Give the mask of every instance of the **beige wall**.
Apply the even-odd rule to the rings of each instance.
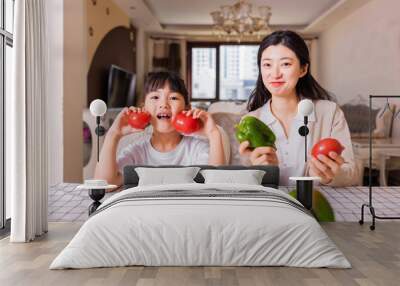
[[[63,0],[52,0],[47,3],[46,7],[47,25],[46,24],[48,44],[49,45],[48,54],[49,58],[48,69],[48,83],[49,89],[48,106],[50,107],[47,115],[48,121],[48,160],[49,172],[48,177],[50,186],[54,185],[63,181],[63,94],[63,47],[64,43],[63,32]]]
[[[372,0],[327,30],[323,32],[319,39],[319,51],[318,72],[319,78],[323,86],[337,95],[340,103],[345,103],[357,98],[358,93],[366,98],[370,94],[400,94],[400,19],[399,15],[400,7],[400,0]]]
[[[88,33],[87,44],[88,63],[90,64],[96,50],[99,44],[103,38],[109,31],[118,26],[122,26],[129,27],[129,17],[111,0],[98,0],[94,6],[92,1],[86,1],[87,17],[87,27],[86,31],[89,31],[89,27],[93,27],[93,35],[90,37]]]
[[[63,113],[64,163],[64,182],[82,182],[83,164],[83,150],[82,113],[85,102],[86,90],[87,56],[86,38],[87,34],[86,28],[86,3],[83,1],[64,1],[64,75],[63,79],[64,83]]]
[[[83,156],[82,117],[83,111],[86,105],[86,87],[87,73],[92,59],[98,45],[105,35],[113,28],[121,25],[129,27],[129,18],[116,6],[112,0],[98,0],[95,5],[89,0],[83,1],[64,1],[64,41],[63,92],[64,92],[63,103],[63,182],[82,182],[83,174]],[[89,26],[93,27],[93,36],[89,36]]]

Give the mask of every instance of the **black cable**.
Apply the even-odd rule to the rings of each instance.
[[[97,116],[96,119],[97,126],[96,130],[95,134],[96,132],[97,138],[97,162],[99,162],[99,140],[100,134],[99,136],[100,128],[100,116]]]

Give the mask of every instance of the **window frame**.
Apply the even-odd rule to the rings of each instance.
[[[186,76],[187,80],[187,86],[190,96],[190,102],[209,102],[211,103],[221,101],[225,102],[234,101],[231,99],[220,99],[220,46],[228,45],[233,46],[233,45],[246,46],[259,46],[259,42],[239,42],[241,43],[233,42],[195,42],[187,42],[187,72]],[[211,98],[192,98],[192,48],[216,48],[216,92],[215,97]],[[245,102],[248,100],[233,100],[236,102]]]

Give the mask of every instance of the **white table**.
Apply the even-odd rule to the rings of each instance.
[[[373,149],[387,149],[400,148],[400,138],[373,138],[372,141]],[[369,147],[369,138],[353,138],[352,141],[353,147],[362,150],[366,149],[367,151]]]
[[[388,176],[387,171],[392,170],[400,169],[400,148],[396,149],[391,149],[383,150],[379,151],[379,162],[380,178],[380,182],[381,186],[387,186],[387,178]]]

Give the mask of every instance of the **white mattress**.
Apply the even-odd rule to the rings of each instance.
[[[195,184],[188,184],[137,187],[126,190],[107,199],[100,207],[97,213],[89,218],[72,240],[51,264],[50,269],[104,267],[136,265],[155,266],[280,266],[350,268],[350,264],[341,252],[330,239],[315,219],[302,208],[299,203],[283,192],[275,189],[251,185],[215,184]],[[171,197],[164,194],[174,190],[182,190]],[[258,191],[257,196],[252,196],[251,190]]]

